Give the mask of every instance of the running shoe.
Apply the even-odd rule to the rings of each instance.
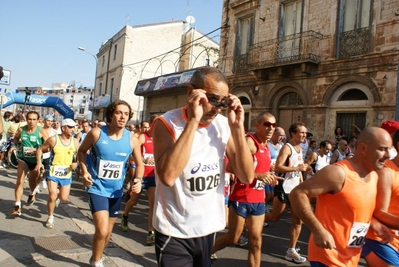
[[[104,267],[103,258],[99,259],[101,260],[97,262],[97,265],[93,260],[91,255],[91,259],[90,257],[89,262],[90,266],[95,267]]]
[[[155,241],[155,236],[154,231],[149,231],[149,233],[147,235],[146,242],[147,246],[151,246],[154,245]]]
[[[47,187],[47,183],[46,179],[43,179],[41,182],[41,184],[42,188],[47,189],[48,185]]]
[[[122,213],[121,216],[121,227],[124,232],[127,232],[129,228],[128,225],[128,217],[125,217]]]
[[[35,195],[29,195],[27,202],[28,207],[29,206],[32,205],[35,201]]]
[[[57,196],[57,198],[55,202],[55,207],[58,208],[60,204],[60,200]]]
[[[54,227],[54,217],[52,216],[48,218],[46,222],[46,228],[51,229],[55,228]]]
[[[14,209],[11,214],[13,216],[21,216],[22,212],[21,214],[21,207],[17,205],[14,207]]]
[[[295,263],[302,263],[306,261],[306,258],[299,255],[301,254],[298,253],[300,249],[298,248],[293,252],[291,252],[288,250],[285,256],[285,259],[289,261],[291,261]]]
[[[236,245],[241,247],[247,245],[248,243],[248,238],[247,238],[242,235],[241,235],[237,243],[236,244]]]

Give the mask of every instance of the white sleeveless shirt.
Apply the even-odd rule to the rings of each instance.
[[[285,173],[283,184],[283,188],[285,193],[288,194],[292,191],[292,189],[298,185],[299,185],[301,176],[301,172],[299,171],[295,171],[293,172],[289,172]],[[302,150],[301,147],[299,152],[298,153],[295,149],[290,143],[286,143],[290,149],[291,151],[291,155],[288,159],[288,166],[291,167],[295,167],[299,165],[304,163],[303,158]]]
[[[224,194],[225,181],[224,177],[225,173],[224,159],[227,142],[230,136],[230,129],[228,125],[227,118],[219,114],[210,124],[204,127],[199,127],[196,131],[188,163],[172,187],[168,187],[161,183],[157,173],[155,174],[157,187],[156,185],[153,224],[154,228],[159,232],[165,235],[181,238],[193,238],[205,236],[224,229],[226,224],[225,219]],[[166,113],[160,118],[176,141],[180,137],[185,127],[187,119],[185,112],[186,108],[179,108]]]

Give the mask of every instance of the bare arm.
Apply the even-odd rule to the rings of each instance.
[[[386,168],[384,168],[378,172],[379,177],[378,180],[377,191],[376,208],[373,215],[380,221],[387,226],[393,229],[399,229],[399,217],[392,214],[388,213],[388,209],[390,204],[392,194],[391,190],[392,182],[392,177],[391,172]]]
[[[303,172],[307,170],[307,164],[300,164],[297,166],[286,166],[285,164],[287,160],[291,155],[291,150],[289,146],[288,145],[284,145],[281,149],[278,156],[276,160],[275,168],[275,172],[280,173],[294,172],[296,171]]]
[[[231,136],[227,144],[227,156],[236,176],[240,178],[240,181],[247,184],[251,184],[254,179],[254,172],[252,154],[245,139],[244,118],[245,111],[244,110],[239,99],[235,96],[230,94],[229,96],[232,101],[231,105],[228,108],[227,114],[229,125],[231,132]]]
[[[330,165],[322,169],[313,176],[297,186],[290,192],[289,197],[292,209],[309,228],[313,232],[315,244],[320,247],[330,249],[335,247],[335,243],[331,233],[328,233],[315,216],[310,205],[309,198],[315,197],[324,194],[333,194],[338,192],[342,189],[345,179],[345,175],[344,171],[340,166]]]
[[[305,163],[309,164],[310,165],[316,162],[317,160],[317,153],[313,152],[309,152],[311,153],[308,153],[308,156],[306,160],[305,159]]]
[[[43,127],[42,129],[41,127],[40,132],[39,134],[43,141],[43,144],[49,137],[49,136],[45,129]]]
[[[138,139],[132,132],[131,136],[131,140],[130,138],[132,149],[133,147],[133,151],[132,153],[133,159],[136,165],[135,173],[136,177],[141,178],[143,177],[144,173],[144,166],[143,162],[140,148],[140,144]],[[135,179],[131,186],[131,188],[134,192],[139,193],[140,193],[142,186],[141,179]],[[132,170],[132,168],[129,169]]]
[[[331,158],[330,163],[331,164],[335,163],[337,161],[339,154],[338,156],[338,151],[334,151]]]
[[[15,135],[13,140],[13,144],[15,144],[19,143],[20,139],[21,131],[22,133],[22,128],[18,128],[16,135]]]
[[[43,144],[43,145],[38,148],[36,152],[36,159],[37,163],[35,169],[35,170],[40,171],[41,168],[43,168],[42,159],[42,154],[51,151],[55,144],[55,136],[52,137],[48,138]]]
[[[187,164],[189,159],[194,138],[195,132],[198,126],[198,122],[192,121],[188,121],[185,128],[179,138],[175,141],[161,120],[157,119],[154,123],[153,128],[153,141],[155,165],[156,170],[159,178],[162,183],[167,186],[173,186],[176,180]]]
[[[100,128],[95,128],[90,131],[86,136],[86,137],[80,146],[78,150],[78,158],[79,164],[81,168],[81,175],[83,179],[83,185],[86,186],[91,186],[92,184],[92,179],[87,169],[86,162],[86,156],[88,151],[92,148],[99,138],[100,134]]]

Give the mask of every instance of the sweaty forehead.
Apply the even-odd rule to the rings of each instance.
[[[229,90],[229,88],[227,84],[221,81],[218,81],[214,79],[214,78],[210,76],[205,79],[203,88],[206,92],[208,94],[216,96],[220,96],[223,97],[228,96]]]

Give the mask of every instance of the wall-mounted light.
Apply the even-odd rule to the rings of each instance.
[[[265,21],[265,17],[259,17],[259,19],[263,21],[264,23]]]
[[[260,90],[259,86],[255,86],[253,89],[253,92],[256,97],[258,95]]]

